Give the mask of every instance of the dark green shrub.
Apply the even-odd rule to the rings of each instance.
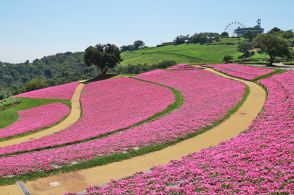
[[[150,64],[152,65],[146,64],[139,64],[133,65],[135,64],[130,64],[126,66],[120,66],[116,67],[113,71],[113,73],[118,74],[137,74],[148,71],[156,69],[163,69],[167,68],[176,64],[176,62],[174,61],[163,61],[157,64]]]
[[[37,79],[32,79],[31,81],[26,84],[25,83],[25,87],[26,91],[30,91],[38,89],[44,88],[48,86],[48,84],[46,80],[42,78],[35,78]]]
[[[233,61],[233,57],[229,55],[225,55],[227,56],[224,56],[223,61],[226,63],[232,63]]]
[[[7,98],[0,101],[0,111],[2,111],[14,105],[16,105],[20,103],[21,101],[21,99],[19,98]]]

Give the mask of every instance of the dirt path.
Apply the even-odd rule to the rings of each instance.
[[[161,150],[126,160],[105,165],[91,168],[57,175],[26,182],[26,184],[32,195],[55,195],[62,194],[66,192],[78,192],[83,190],[90,185],[99,185],[107,183],[112,179],[120,179],[135,174],[136,172],[145,171],[155,166],[165,164],[172,160],[178,160],[187,155],[201,150],[201,149],[217,145],[221,142],[236,136],[248,128],[251,123],[262,109],[266,98],[266,93],[260,86],[255,83],[231,77],[215,71],[211,69],[206,69],[216,74],[239,81],[247,85],[250,89],[250,94],[246,100],[236,113],[232,114],[230,118],[214,128],[204,133],[197,136]],[[5,194],[17,195],[19,191],[18,187],[15,185],[0,187],[0,192],[8,192]],[[57,184],[54,188],[52,185]]]
[[[72,103],[70,114],[60,123],[44,130],[21,137],[1,142],[0,143],[0,147],[3,147],[15,144],[17,144],[34,139],[40,138],[54,133],[62,130],[66,128],[75,123],[79,119],[81,115],[80,98],[82,90],[84,86],[84,84],[80,83],[77,87],[75,91],[71,100],[71,105]]]

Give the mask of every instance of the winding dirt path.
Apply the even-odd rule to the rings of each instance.
[[[251,123],[257,116],[262,109],[266,98],[266,93],[258,84],[240,79],[234,78],[218,72],[212,69],[207,68],[207,70],[221,76],[242,82],[248,86],[250,90],[248,97],[238,110],[222,123],[208,131],[195,137],[186,140],[158,151],[126,160],[92,168],[61,174],[26,182],[28,188],[32,195],[55,195],[62,194],[66,192],[78,192],[83,190],[90,185],[99,185],[107,183],[112,179],[120,179],[134,174],[137,172],[148,170],[155,166],[165,164],[172,160],[178,160],[187,155],[201,150],[201,149],[217,145],[221,142],[233,138],[248,128]],[[7,192],[6,195],[16,195],[21,193],[16,185],[6,186],[0,187],[0,192]],[[54,188],[54,184],[57,184]]]
[[[48,135],[53,134],[66,128],[73,124],[80,119],[81,113],[80,98],[82,90],[85,85],[81,83],[80,83],[75,90],[75,91],[71,100],[71,111],[69,115],[61,122],[56,125],[53,126],[43,130],[25,136],[12,139],[6,141],[0,142],[0,147],[11,146],[9,145],[17,144],[28,141],[33,139],[37,139]]]

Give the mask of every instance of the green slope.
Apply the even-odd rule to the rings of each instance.
[[[237,52],[236,45],[216,44],[205,45],[193,44],[183,44],[179,45],[174,45],[159,47],[148,48],[134,51],[124,52],[122,54],[123,61],[122,61],[121,65],[126,66],[124,65],[133,64],[133,65],[140,64],[154,64],[166,60],[172,60],[178,63],[198,64],[217,63],[223,63],[223,59],[225,55],[229,55],[233,56],[234,60],[237,60],[241,53]],[[267,57],[263,54],[255,54],[252,58],[262,58]]]
[[[224,55],[232,55],[236,59],[240,54],[236,50],[236,45],[210,45],[188,44],[183,44],[179,45],[175,45],[152,48],[148,48],[135,51],[127,52],[122,53],[123,60],[121,65],[136,64],[142,64],[146,63],[148,64],[157,63],[164,60],[173,60],[179,63],[199,64],[208,63],[222,63]]]

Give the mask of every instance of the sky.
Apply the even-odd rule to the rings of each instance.
[[[149,46],[153,46],[166,41],[171,41],[178,35],[193,34],[197,32],[223,32],[226,25],[231,22],[235,21],[239,21],[243,23],[247,26],[252,26],[256,25],[256,20],[260,17],[262,26],[267,31],[276,26],[284,30],[294,29],[294,0],[0,0],[0,61],[16,63],[34,59],[53,54],[70,51],[83,51],[86,47],[100,43],[113,43],[119,46],[128,44],[132,44],[136,40],[142,40]]]

